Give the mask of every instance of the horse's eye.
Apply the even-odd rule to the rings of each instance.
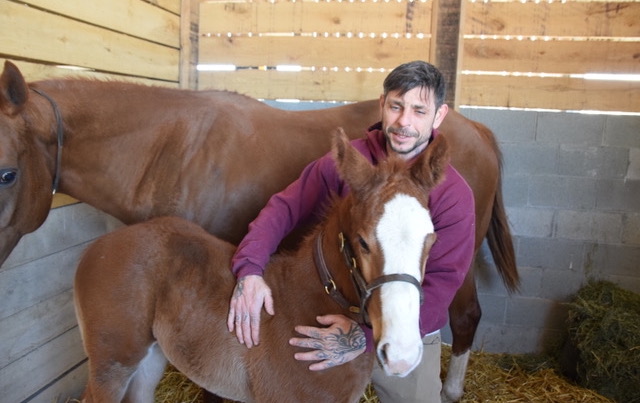
[[[370,252],[369,247],[365,240],[361,237],[359,237],[359,243],[361,247],[362,247],[364,251],[368,253]]]
[[[0,186],[7,186],[11,185],[15,181],[17,174],[16,170],[14,169],[2,169],[4,170],[0,170]]]

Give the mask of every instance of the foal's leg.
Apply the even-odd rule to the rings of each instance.
[[[456,294],[452,303],[449,309],[450,323],[453,338],[452,347],[452,351],[447,374],[441,393],[441,399],[443,403],[458,402],[464,393],[464,380],[469,358],[470,351],[481,315],[481,309],[478,301],[472,263],[472,265],[462,285]]]
[[[131,380],[123,403],[154,403],[154,393],[157,386],[161,380],[167,364],[167,360],[158,344],[156,343],[150,346],[147,354],[140,363]]]
[[[82,403],[117,403],[121,402],[127,390],[127,386],[136,369],[135,367],[126,367],[116,362],[103,366],[92,364],[91,359],[89,362],[89,377],[87,387],[84,395],[82,399]]]

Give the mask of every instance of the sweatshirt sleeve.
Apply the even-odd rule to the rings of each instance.
[[[303,171],[299,178],[282,191],[272,196],[256,218],[249,225],[248,232],[239,245],[232,259],[231,271],[239,278],[252,274],[262,275],[271,255],[276,251],[281,241],[295,228],[321,211],[333,192],[338,192],[341,185],[336,170],[334,161],[330,154],[326,155],[308,165]]]
[[[453,167],[449,166],[444,183],[433,190],[430,196],[430,208],[437,238],[430,252],[426,265],[423,286],[425,299],[421,309],[420,327],[423,336],[441,328],[446,324],[448,316],[448,308],[462,283],[470,267],[475,251],[475,205],[472,191],[466,182]]]

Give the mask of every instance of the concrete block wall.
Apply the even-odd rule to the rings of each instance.
[[[521,292],[511,296],[507,295],[491,263],[488,249],[484,248],[479,259],[478,286],[483,315],[473,348],[487,351],[516,353],[540,351],[555,344],[565,328],[566,308],[563,304],[589,279],[606,279],[634,292],[640,292],[640,116],[592,115],[564,112],[515,111],[468,108],[460,110],[463,114],[490,127],[498,138],[504,156],[503,189],[509,219],[515,239],[519,270],[522,278]]]

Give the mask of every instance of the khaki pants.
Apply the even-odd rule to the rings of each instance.
[[[379,365],[374,366],[372,378],[372,382],[381,403],[440,403],[440,393],[442,386],[440,378],[441,340],[439,331],[423,337],[423,353],[421,362],[408,376],[403,378],[390,376],[386,375]]]

